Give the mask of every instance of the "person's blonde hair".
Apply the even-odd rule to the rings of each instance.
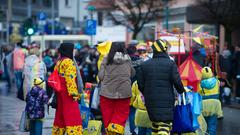
[[[29,54],[32,55],[40,56],[40,52],[39,48],[34,47],[36,48],[32,48],[29,50]]]

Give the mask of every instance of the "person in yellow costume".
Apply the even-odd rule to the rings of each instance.
[[[207,67],[204,67],[201,72],[202,72],[202,79],[200,83],[200,88],[199,92],[202,96],[203,102],[203,109],[202,113],[207,123],[207,133],[211,135],[216,135],[217,125],[217,118],[222,117],[223,115],[221,105],[221,103],[219,99],[219,88],[220,84],[219,80],[215,77],[213,75],[211,68]]]
[[[138,135],[151,135],[151,131],[152,123],[149,118],[144,102],[144,98],[140,91],[139,92],[137,81],[135,81],[132,86],[132,95],[130,105],[131,105],[138,110],[136,110],[135,119],[135,124],[138,128]]]
[[[98,68],[98,70],[99,70],[104,57],[109,53],[112,43],[111,41],[106,41],[97,45],[97,49],[100,54],[99,59],[97,64]]]
[[[96,46],[98,53],[99,51],[100,56],[99,54],[99,58],[97,64],[98,72],[100,70],[101,64],[105,56],[109,53],[112,43],[111,41],[107,41],[103,42],[97,45],[97,48]],[[98,75],[97,77],[97,81],[99,82]]]

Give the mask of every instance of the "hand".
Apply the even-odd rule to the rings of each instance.
[[[75,96],[73,97],[74,101],[76,101],[80,100],[80,98]]]
[[[73,99],[76,101],[80,100],[81,98],[81,94],[77,94],[79,95],[73,95]]]
[[[191,92],[191,90],[187,88],[185,88],[185,92]]]
[[[188,87],[183,87],[185,88],[185,92],[189,92],[193,91],[193,87],[191,86],[186,86]]]
[[[99,85],[96,83],[92,83],[92,87],[95,87]]]
[[[225,82],[220,82],[220,86],[222,87],[225,86]]]

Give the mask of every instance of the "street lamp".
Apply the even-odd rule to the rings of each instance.
[[[164,9],[165,13],[165,19],[166,29],[168,32],[168,26],[169,28],[168,23],[169,11],[168,4],[168,0],[164,0],[165,11]]]

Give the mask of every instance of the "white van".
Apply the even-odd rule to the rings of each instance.
[[[87,35],[33,35],[35,36],[31,36],[31,41],[39,42],[41,45],[41,49],[44,50],[47,48],[56,48],[60,43],[64,42],[68,42],[76,44],[79,43],[82,45],[89,45],[90,43],[91,37]],[[25,37],[25,41],[27,41],[27,37]]]

